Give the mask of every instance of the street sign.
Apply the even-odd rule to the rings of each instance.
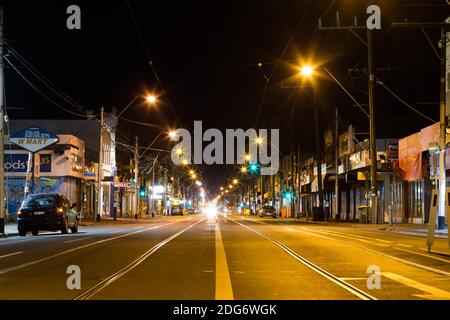
[[[37,152],[50,146],[58,142],[59,138],[55,135],[35,126],[25,129],[15,134],[11,135],[9,141],[33,153]]]

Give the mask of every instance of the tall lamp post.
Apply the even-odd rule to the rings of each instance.
[[[361,110],[370,121],[371,130],[370,131],[370,142],[371,168],[372,194],[371,192],[372,200],[372,216],[376,220],[377,208],[377,183],[376,174],[377,170],[376,165],[377,164],[376,157],[375,130],[373,114],[372,113],[368,114],[358,102],[343,85],[327,68],[322,68],[331,78]],[[307,78],[311,78],[315,72],[314,66],[306,65],[300,68],[301,75]],[[318,137],[319,137],[317,124],[318,120],[318,111],[316,107],[315,109],[316,133],[316,145],[319,144]],[[336,200],[336,206],[338,209],[338,204],[337,202],[339,198],[338,194],[339,190],[339,185],[337,181],[335,184]],[[336,181],[338,178],[338,155],[335,155],[336,177]],[[317,152],[317,146],[316,147],[316,157],[320,155],[320,148]],[[321,173],[321,166],[318,166],[318,177]],[[321,189],[321,179],[319,179],[319,190]],[[336,120],[337,118],[337,110],[336,112]],[[337,138],[337,131],[335,134]],[[319,191],[319,197],[321,192]]]
[[[103,154],[104,152],[103,147],[104,141],[103,141],[105,129],[104,126],[104,111],[102,106],[101,110],[100,131],[99,161],[97,180],[97,210],[96,221],[99,222],[100,221],[103,209],[103,188],[102,184],[103,164]],[[137,209],[139,205],[139,189],[138,180],[139,179],[135,178],[135,199],[134,208],[135,216],[137,213]],[[141,96],[134,97],[120,113],[117,117],[119,120],[123,115]],[[157,97],[154,95],[149,95],[144,98],[149,105],[153,105],[157,103]],[[137,157],[135,152],[135,173],[138,173],[138,169],[139,157]]]
[[[322,174],[322,164],[321,151],[319,123],[319,110],[317,105],[313,105],[314,113],[314,119],[315,141],[315,155],[317,166],[318,193],[319,199],[319,207],[320,213],[322,216],[324,205],[323,193]],[[311,78],[314,74],[314,68],[308,65],[304,65],[306,66],[301,67],[300,72],[301,75],[306,78]],[[313,100],[316,101],[316,99]]]

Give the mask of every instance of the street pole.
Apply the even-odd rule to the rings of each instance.
[[[322,174],[322,170],[321,151],[320,147],[319,118],[319,112],[318,107],[316,104],[314,107],[315,133],[315,142],[317,169],[318,189],[319,203],[320,213],[322,216],[324,207],[323,204],[323,195]]]
[[[334,221],[339,215],[339,203],[340,199],[339,194],[339,111],[337,107],[335,110],[335,135],[334,139],[335,157],[335,210]]]
[[[446,174],[445,161],[446,139],[446,129],[447,125],[446,112],[446,60],[447,35],[443,27],[441,33],[440,47],[441,51],[440,56],[440,123],[440,135],[439,146],[440,150],[439,157],[439,199],[438,214],[437,229],[441,230],[445,228],[446,204]],[[433,224],[433,221],[429,222]]]
[[[103,191],[102,184],[103,162],[103,142],[104,120],[104,109],[105,108],[101,107],[100,116],[100,129],[99,152],[99,161],[98,165],[97,184],[97,210],[96,221],[100,223],[103,207]]]
[[[134,151],[135,157],[135,196],[134,211],[135,215],[135,219],[137,219],[139,214],[139,162],[138,143],[138,138],[136,135],[135,140],[135,153]]]
[[[4,107],[4,74],[3,51],[4,40],[3,31],[3,7],[0,6],[0,118],[1,116],[0,123],[0,183],[0,237],[5,235],[5,216],[6,218],[5,209],[5,186],[4,163],[4,145],[5,125],[4,120],[5,116]]]
[[[368,58],[368,82],[369,104],[370,126],[370,147],[371,169],[371,200],[372,198],[371,207],[371,223],[375,225],[378,221],[378,198],[377,194],[378,190],[377,171],[377,164],[376,141],[376,129],[375,106],[375,83],[374,64],[373,41],[373,30],[367,28],[367,36]]]

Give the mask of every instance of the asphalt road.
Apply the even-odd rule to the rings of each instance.
[[[46,233],[35,237],[0,239],[0,300],[21,299],[59,299],[182,300],[235,300],[362,299],[441,299],[450,300],[450,254],[446,239],[435,239],[434,253],[429,254],[426,250],[424,237],[371,227],[343,225],[317,225],[267,218],[232,216],[211,216],[198,215],[183,217],[163,217],[143,222],[82,227],[79,234]],[[69,289],[66,282],[76,283],[67,272],[69,266],[79,267],[81,288]]]

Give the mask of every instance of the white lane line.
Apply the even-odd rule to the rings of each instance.
[[[323,234],[318,234],[314,232],[317,230],[310,229],[303,227],[299,227],[299,229],[294,229],[298,232],[310,235],[321,238],[323,238],[339,242],[343,244],[350,245],[385,257],[396,261],[406,265],[412,266],[417,268],[448,277],[450,277],[450,272],[445,271],[431,267],[400,258],[366,247],[365,246],[338,239],[331,237],[331,233],[327,236]],[[413,251],[410,253],[421,255],[421,254]],[[401,250],[400,247],[396,249]],[[427,257],[432,257],[427,255]],[[445,261],[448,262],[448,260]]]
[[[230,220],[237,224],[255,233],[265,239],[273,243],[282,249],[292,257],[301,263],[305,266],[319,274],[325,278],[332,282],[363,300],[377,300],[375,297],[352,285],[342,280],[338,277],[321,268],[310,261],[301,256],[287,246],[280,242],[246,225],[233,220]]]
[[[66,241],[63,243],[71,243],[85,240],[93,238],[91,237],[83,237],[85,238],[80,238],[72,240]]]
[[[406,244],[396,243],[395,244],[395,245],[409,248],[414,248],[414,246]],[[428,249],[423,249],[426,250],[428,251]]]
[[[436,260],[448,263],[450,263],[450,260],[434,256],[429,254],[421,253],[406,249],[403,248],[393,247],[393,249],[409,253],[425,257]]]
[[[450,292],[424,284],[419,282],[397,274],[388,272],[382,272],[381,274],[385,277],[400,283],[404,285],[415,289],[424,292],[424,294],[415,294],[413,295],[425,299],[434,300],[450,300]]]
[[[157,244],[145,253],[125,267],[92,287],[80,295],[73,300],[87,300],[91,298],[106,287],[119,279],[127,273],[137,267],[162,247],[179,236],[192,228],[205,220],[207,218],[203,218],[171,236]]]
[[[159,225],[148,228],[117,236],[116,237],[108,238],[97,241],[84,245],[67,250],[58,253],[44,258],[29,262],[19,265],[14,266],[4,269],[0,270],[0,275],[1,275],[31,266],[60,256],[77,251],[96,245],[119,239],[147,231],[184,221],[183,220],[178,221],[162,225]]]
[[[22,252],[17,252],[13,253],[0,256],[0,260],[1,259],[17,255],[24,253],[21,251]]]
[[[215,300],[234,300],[233,291],[228,267],[227,260],[221,233],[220,228],[218,222],[215,225],[215,238],[216,260],[216,274],[215,281],[216,279],[215,294]]]

